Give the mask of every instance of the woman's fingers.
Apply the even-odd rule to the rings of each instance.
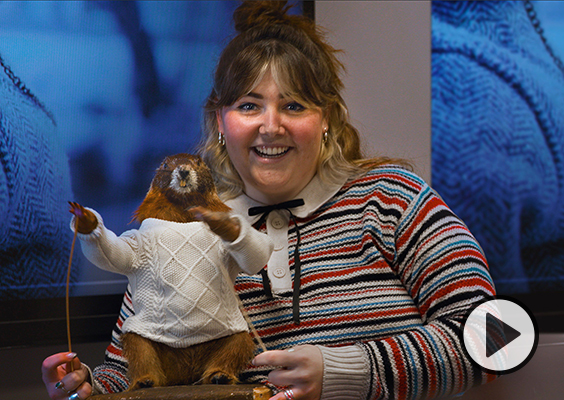
[[[298,368],[302,369],[306,368],[314,372],[322,372],[322,359],[321,352],[317,347],[309,345],[304,346],[299,346],[285,350],[276,350],[264,352],[256,356],[253,361],[253,365],[258,366],[269,366],[280,367],[284,369],[291,369]]]
[[[297,390],[293,388],[291,389],[287,389],[270,398],[269,400],[281,400],[296,399],[294,400],[304,399],[304,396]],[[287,391],[292,391],[287,394],[284,393]]]
[[[263,352],[256,356],[252,362],[253,365],[258,366],[271,366],[288,367],[291,363],[292,357],[286,357],[290,353],[286,350],[273,350],[271,351]]]
[[[74,393],[77,393],[80,399],[83,400],[89,398],[92,393],[92,388],[90,384],[85,382],[83,382],[75,391]]]
[[[82,400],[90,396],[91,392],[91,385],[85,382],[88,376],[88,371],[82,365],[75,353],[58,353],[45,359],[42,365],[42,378],[48,392],[50,398],[54,400],[60,400],[67,399],[71,393],[77,392]]]
[[[253,365],[258,366],[268,366],[279,367],[271,372],[268,377],[270,382],[277,386],[287,388],[292,391],[285,395],[283,390],[270,400],[287,400],[288,398],[298,400],[316,400],[320,398],[322,388],[323,374],[323,361],[321,352],[316,346],[306,345],[282,351],[268,351],[257,355],[253,361]]]
[[[79,368],[75,369],[71,372],[67,373],[59,382],[63,385],[66,390],[71,392],[77,390],[84,382],[87,376],[85,370],[80,365]]]
[[[303,382],[303,380],[299,374],[299,372],[294,369],[276,369],[271,372],[268,376],[269,381],[279,387],[284,387],[301,385]]]
[[[42,368],[42,377],[45,384],[58,382],[65,374],[65,369],[64,365],[72,361],[76,358],[76,353],[70,353],[66,352],[64,353],[58,353],[48,357],[43,361]]]

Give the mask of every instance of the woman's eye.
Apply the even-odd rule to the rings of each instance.
[[[255,104],[251,103],[243,103],[236,107],[240,110],[245,111],[251,111],[256,110],[257,106]]]
[[[287,108],[290,112],[291,111],[297,112],[305,110],[305,107],[300,104],[296,102],[293,102],[286,105],[286,110]]]

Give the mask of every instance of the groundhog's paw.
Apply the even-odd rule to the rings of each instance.
[[[76,217],[76,227],[79,233],[88,234],[90,233],[97,227],[98,223],[96,216],[89,210],[85,209],[83,206],[78,203],[69,201],[70,207],[68,211]]]
[[[212,377],[211,378],[211,383],[214,384],[219,384],[223,385],[232,383],[230,379],[227,375],[221,374],[217,374]]]
[[[223,385],[230,384],[234,384],[238,383],[237,377],[222,371],[218,371],[211,373],[203,379],[203,384],[219,384]]]
[[[135,390],[154,387],[155,385],[155,381],[150,377],[142,377],[135,382],[131,385],[129,390]]]

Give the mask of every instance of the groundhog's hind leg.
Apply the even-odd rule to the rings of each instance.
[[[124,355],[128,361],[128,372],[130,380],[130,385],[129,390],[135,390],[143,388],[162,386],[166,385],[166,379],[157,350],[153,342],[134,333],[127,333],[122,336],[122,341],[124,349]]]
[[[234,384],[238,383],[238,374],[247,366],[248,366],[254,355],[255,345],[251,337],[248,332],[243,332],[219,339],[210,343],[211,346],[207,347],[208,355],[208,361],[203,376],[202,384]]]

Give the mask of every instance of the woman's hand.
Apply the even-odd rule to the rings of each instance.
[[[67,400],[76,393],[81,400],[84,400],[92,394],[92,388],[90,383],[86,382],[89,374],[87,369],[82,365],[75,353],[64,352],[47,357],[43,362],[42,367],[42,378],[48,392],[49,396],[52,400]]]
[[[258,366],[274,366],[279,368],[271,372],[268,376],[269,382],[280,387],[286,387],[292,392],[287,394],[283,391],[272,397],[270,400],[319,400],[322,392],[323,376],[323,360],[321,352],[318,348],[312,345],[306,345],[284,350],[269,351],[259,354],[253,361],[253,365]]]

